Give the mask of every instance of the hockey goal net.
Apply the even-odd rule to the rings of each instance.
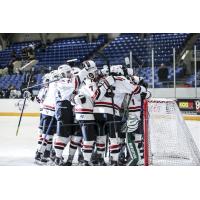
[[[200,155],[199,151],[191,134],[187,126],[177,105],[175,100],[163,99],[151,99],[144,101],[144,161],[145,165],[161,165],[165,166],[170,165],[179,165],[177,166],[186,165],[200,165]]]

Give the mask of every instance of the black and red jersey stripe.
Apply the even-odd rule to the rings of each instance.
[[[113,106],[113,104],[110,102],[95,102],[95,106],[99,106],[112,108]],[[119,110],[120,108],[118,105],[114,104],[114,107],[115,109]]]

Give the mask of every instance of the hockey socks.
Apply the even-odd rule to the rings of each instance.
[[[110,143],[109,147],[111,159],[113,161],[118,162],[119,155],[120,149],[120,144],[117,138],[108,138],[110,139]]]
[[[78,136],[72,136],[70,141],[69,150],[69,155],[67,161],[67,162],[71,162],[71,164],[74,158],[75,152],[76,154],[77,149],[81,144],[82,137]]]
[[[70,139],[70,137],[66,137],[56,136],[55,139],[54,144],[54,148],[56,153],[56,157],[59,158],[61,158],[63,153],[64,149],[69,141]]]
[[[91,158],[93,150],[94,145],[94,141],[83,141],[83,148],[82,146],[84,160],[88,162],[92,161],[91,160]]]
[[[97,154],[101,156],[103,159],[104,157],[106,145],[106,136],[97,136],[96,146],[97,150]]]

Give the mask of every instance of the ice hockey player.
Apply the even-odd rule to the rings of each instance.
[[[42,118],[42,122],[41,126],[43,127],[42,133],[42,137],[39,140],[39,142],[37,148],[35,159],[38,164],[37,160],[38,161],[40,161],[39,164],[43,163],[47,163],[50,156],[50,152],[52,148],[52,142],[54,133],[55,135],[56,129],[55,109],[55,93],[57,85],[57,82],[54,82],[50,83],[48,88],[47,93],[44,99],[43,103]],[[59,78],[57,70],[54,70],[50,72],[50,81],[53,81],[58,79]]]
[[[111,158],[111,165],[118,165],[118,159],[120,148],[120,141],[118,136],[120,133],[120,123],[121,119],[120,114],[120,110],[124,97],[126,93],[133,94],[139,90],[139,87],[134,85],[128,80],[124,77],[124,73],[121,65],[111,66],[110,72],[111,72],[110,76],[107,76],[102,85],[98,88],[93,97],[95,101],[94,112],[95,120],[99,123],[100,127],[100,135],[97,139],[97,152],[101,160],[102,166],[105,162],[104,157],[106,142],[106,133],[104,133],[104,126],[109,127],[109,141],[110,143],[109,147]],[[110,123],[110,125],[107,124]]]
[[[42,83],[44,84],[42,88],[39,91],[38,95],[36,97],[37,102],[40,104],[40,121],[38,129],[38,145],[37,149],[40,149],[40,145],[42,144],[43,125],[43,116],[42,112],[43,108],[43,103],[45,98],[48,91],[48,88],[49,84],[48,84],[50,79],[50,75],[49,74],[45,74],[42,78]],[[39,160],[41,159],[40,154],[36,153],[36,155],[39,154],[37,155],[39,156],[34,159]]]
[[[129,160],[127,165],[142,165],[143,163],[143,155],[144,151],[143,144],[143,127],[142,112],[141,114],[143,104],[143,100],[150,97],[150,93],[147,89],[147,85],[144,81],[143,78],[136,76],[132,76],[131,78],[134,84],[140,86],[140,88],[137,93],[128,96],[128,114],[127,127],[127,131],[126,138],[128,142],[127,143],[130,152],[129,153],[131,154],[130,144],[135,150],[135,152],[131,155],[129,155],[133,158]]]
[[[84,61],[83,64],[84,68],[79,72],[77,76],[72,76],[72,71],[70,66],[68,65],[62,65],[58,67],[59,74],[60,74],[65,78],[63,78],[58,82],[57,91],[56,110],[57,128],[55,141],[54,146],[56,154],[55,165],[64,165],[62,160],[62,156],[64,149],[68,143],[70,139],[70,135],[72,135],[73,129],[70,125],[73,124],[73,112],[72,108],[71,99],[73,95],[73,92],[77,90],[77,89],[83,81],[87,76],[89,72],[94,72],[92,71],[96,70],[96,66],[94,62],[90,60],[88,61]]]
[[[92,97],[97,89],[98,88],[97,83],[98,74],[97,73],[97,67],[94,71],[89,73],[87,77],[83,82],[78,94],[76,95],[74,99],[75,105],[75,111],[76,119],[80,124],[83,136],[83,144],[82,148],[84,159],[84,161],[83,165],[87,166],[92,165],[91,161],[91,157],[93,152],[94,144],[95,143],[98,132],[98,128],[96,123],[95,122],[93,111],[93,107],[94,101],[93,103]]]
[[[82,134],[81,129],[76,119],[75,118],[74,107],[73,108],[73,122],[74,124],[72,133],[69,144],[69,151],[67,160],[63,165],[67,166],[71,166],[73,162],[74,157],[77,150],[78,150],[78,165],[82,165],[83,161],[84,161],[83,156],[82,149],[81,151],[82,145]],[[72,67],[72,76],[76,77],[81,70],[81,69],[77,67]],[[77,86],[77,90],[73,92],[73,95],[71,98],[73,99],[73,96],[74,96],[77,95],[78,91],[79,88]],[[74,106],[74,103],[72,100],[71,103]]]

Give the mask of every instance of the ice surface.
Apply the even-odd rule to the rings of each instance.
[[[22,121],[18,136],[16,136],[16,131],[19,118],[20,117],[0,117],[0,166],[28,166],[35,165],[34,162],[34,158],[36,147],[37,133],[37,129],[39,122],[39,118],[37,117],[23,117]],[[187,124],[194,138],[199,149],[200,149],[200,121],[186,121]]]

